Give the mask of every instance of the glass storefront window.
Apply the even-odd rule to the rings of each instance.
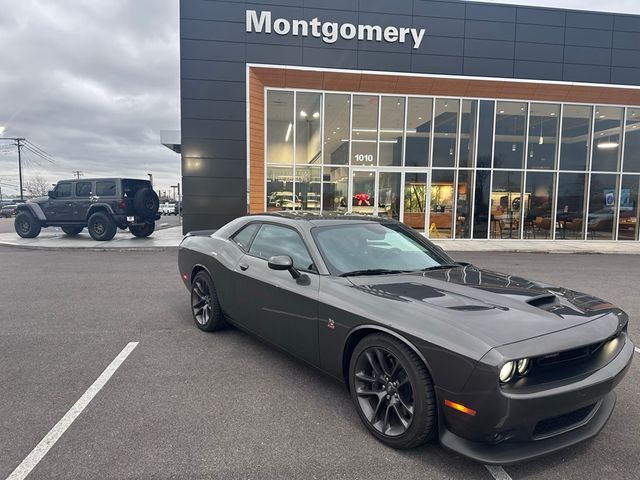
[[[295,208],[300,208],[300,203],[298,197],[294,203],[293,192],[293,167],[275,167],[269,166],[267,169],[267,182],[266,187],[267,207],[267,211],[293,210]]]
[[[405,166],[412,167],[424,167],[428,166],[429,159],[433,108],[433,100],[430,98],[413,98],[409,97],[408,101],[406,135],[406,143]]]
[[[349,173],[349,169],[345,167],[325,167],[323,169],[323,187],[322,196],[323,194],[322,207],[322,211],[339,212],[347,212],[349,197],[348,191]]]
[[[616,107],[608,107],[598,106],[595,112],[594,141],[592,163],[591,171],[614,171],[618,168],[621,149],[621,128],[623,109]]]
[[[588,238],[598,240],[612,240],[614,237],[614,223],[616,215],[618,193],[617,186],[617,175],[609,174],[592,174],[590,183],[589,206],[587,225],[587,230]]]
[[[495,134],[494,168],[513,168],[518,169],[523,168],[524,153],[527,113],[527,104],[516,102],[497,102]]]
[[[491,198],[491,215],[490,238],[497,238],[520,239],[520,227],[521,215],[523,208],[522,193],[522,173],[517,171],[494,171]],[[524,201],[524,207],[526,210],[529,199],[527,196]]]
[[[557,211],[556,216],[556,239],[580,239],[584,238],[584,215],[586,192],[586,174],[580,173],[560,173],[558,183]]]
[[[459,170],[458,175],[456,201],[456,229],[455,238],[470,238],[471,234],[471,222],[472,182],[473,174],[472,170]]]
[[[490,185],[491,177],[491,170],[477,170],[474,193],[473,224],[473,238],[480,239],[486,239],[488,234],[489,218]]]
[[[295,160],[296,164],[321,164],[321,102],[322,96],[318,93],[302,93],[298,92],[296,96],[296,145]]]
[[[379,96],[354,95],[352,109],[352,132],[351,165],[373,166],[377,166],[378,110],[378,106]]]
[[[474,150],[477,128],[477,115],[478,101],[474,100],[465,100],[462,102],[461,117],[460,146],[459,151],[459,168],[469,167],[470,168],[474,166]]]
[[[381,102],[381,111],[379,141],[379,166],[400,166],[402,161],[403,135],[404,129],[405,97],[391,97],[383,96]]]
[[[640,108],[628,108],[625,129],[624,165],[623,170],[626,172],[640,173]]]
[[[526,185],[524,196],[525,201],[524,206],[524,238],[545,239],[552,238],[553,234],[553,206],[555,178],[555,174],[546,172],[527,172]]]
[[[401,172],[380,172],[379,175],[378,202],[378,215],[387,217],[399,220],[400,216],[400,202],[401,180]]]
[[[324,134],[323,163],[326,165],[345,165],[349,163],[349,143],[350,95],[325,93],[324,98]]]
[[[454,170],[433,170],[431,182],[431,198],[428,238],[452,238],[453,222],[454,188]]]
[[[427,173],[406,172],[405,174],[404,197],[404,215],[403,219],[404,223],[419,231],[425,231],[425,224],[427,200]]]
[[[563,108],[561,142],[560,169],[565,170],[577,170],[582,171],[586,170],[590,150],[592,119],[593,107],[589,106],[575,105],[565,105]]]
[[[375,171],[353,171],[352,189],[353,193],[352,200],[352,210],[354,213],[361,214],[372,215],[375,210],[376,201],[375,190]]]
[[[560,104],[548,104],[534,103],[530,105],[529,131],[527,163],[527,168],[532,169],[544,169],[546,170],[555,169],[556,161],[556,154],[559,118],[560,114]]]
[[[639,215],[638,202],[640,182],[640,176],[636,175],[623,175],[620,195],[620,210],[618,224],[618,240],[638,240],[638,235]]]
[[[494,101],[482,100],[480,104],[478,134],[477,161],[475,165],[479,168],[490,168],[493,151],[493,143],[495,103]]]
[[[446,99],[437,99],[435,105],[434,141],[433,148],[433,160],[432,165],[435,167],[452,167],[455,165],[456,145],[458,126],[458,119],[460,104],[460,100]]]
[[[294,96],[293,92],[283,91],[277,91],[269,90],[267,96],[267,142],[266,151],[267,163],[288,164],[293,164],[293,147],[294,141],[293,128],[294,114],[293,110],[294,106]]]
[[[297,166],[295,172],[295,193],[296,199],[299,199],[300,207],[303,210],[320,210],[320,196],[321,192],[320,183],[321,167],[303,167]]]

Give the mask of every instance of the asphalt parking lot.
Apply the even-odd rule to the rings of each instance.
[[[388,449],[373,439],[362,426],[344,387],[285,355],[234,329],[210,335],[197,330],[190,317],[187,293],[178,275],[174,252],[48,252],[4,248],[0,248],[0,480],[13,471],[130,342],[139,342],[82,412],[30,473],[28,479],[141,478],[287,478],[492,479],[490,470],[431,444],[406,453]],[[636,360],[618,390],[618,404],[609,423],[598,437],[581,445],[535,461],[494,471],[495,478],[532,479],[640,478],[640,363]],[[640,345],[640,297],[636,294],[640,256],[467,253],[452,256],[484,266],[591,292],[621,305],[631,316],[630,336]]]

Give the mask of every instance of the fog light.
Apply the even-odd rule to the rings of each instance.
[[[506,383],[510,381],[513,377],[515,373],[516,369],[516,365],[514,361],[508,361],[502,367],[499,374],[499,378],[502,383]]]
[[[530,359],[526,358],[518,360],[517,365],[517,370],[518,374],[523,376],[527,374],[529,370],[531,364]]]

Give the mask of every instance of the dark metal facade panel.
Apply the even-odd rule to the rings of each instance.
[[[307,66],[311,67],[494,77],[640,85],[640,16],[609,14],[449,0],[180,0],[182,145],[185,204],[185,229],[215,227],[246,211],[246,63]],[[338,39],[334,44],[327,44],[320,38],[287,35],[246,33],[245,26],[246,9],[272,11],[272,18],[311,20],[315,17],[324,22],[424,28],[427,32],[419,49],[414,49],[410,38],[406,44]],[[213,201],[222,196],[224,201]]]

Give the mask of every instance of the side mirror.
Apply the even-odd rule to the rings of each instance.
[[[273,256],[268,259],[268,267],[273,270],[280,271],[288,271],[295,280],[301,277],[300,273],[293,265],[293,261],[290,256],[282,255],[284,256]]]
[[[50,190],[49,192],[48,190],[48,197],[52,199],[54,199],[56,197],[55,192],[54,190]]]

